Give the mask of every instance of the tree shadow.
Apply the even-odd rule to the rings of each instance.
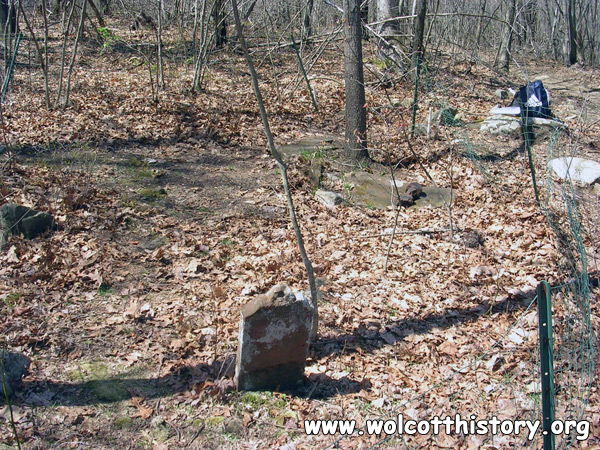
[[[395,345],[403,340],[408,336],[416,334],[421,335],[431,332],[434,328],[447,329],[459,324],[474,321],[484,315],[496,313],[508,313],[526,309],[536,294],[535,290],[523,292],[519,298],[506,298],[497,302],[489,302],[467,309],[452,309],[430,314],[422,318],[407,318],[387,323],[382,331],[371,331],[364,326],[356,328],[352,333],[343,334],[330,338],[321,338],[311,346],[311,350],[314,358],[321,358],[344,352],[346,354],[358,352],[359,347],[362,354],[375,351],[387,345]]]
[[[110,404],[130,400],[134,397],[140,397],[147,400],[156,399],[187,393],[191,399],[200,394],[205,381],[210,381],[209,386],[210,395],[225,394],[234,390],[231,374],[218,378],[214,376],[215,365],[202,364],[195,366],[185,366],[173,373],[153,378],[128,378],[114,377],[76,382],[56,382],[49,380],[24,381],[11,403],[15,405],[31,407],[58,406],[85,406],[101,404]],[[275,390],[276,391],[301,397],[325,400],[336,395],[354,393],[372,387],[368,379],[359,382],[346,377],[337,379],[321,374],[317,376],[306,377],[297,389]],[[0,405],[5,404],[5,399],[0,396]],[[231,359],[232,354],[223,360]],[[220,365],[222,361],[217,361],[216,365]],[[195,395],[191,390],[196,390]]]
[[[141,397],[147,399],[161,398],[188,392],[207,381],[217,393],[224,394],[234,389],[232,380],[235,363],[235,354],[230,354],[210,364],[202,364],[191,366],[184,366],[172,373],[162,376],[143,378],[112,377],[76,382],[55,382],[48,380],[25,381],[12,403],[27,406],[47,406],[51,405],[78,406],[112,403],[129,400],[133,397]],[[314,359],[322,358],[335,354],[343,354],[360,353],[372,353],[385,346],[396,345],[411,334],[426,334],[435,328],[446,329],[461,323],[474,321],[486,314],[507,313],[526,309],[535,295],[535,289],[521,294],[520,298],[509,298],[493,303],[487,303],[466,309],[454,309],[431,314],[421,318],[408,318],[387,323],[382,331],[371,331],[364,327],[358,327],[351,333],[343,334],[330,338],[321,338],[311,346],[311,354]],[[299,397],[325,400],[335,396],[359,392],[372,386],[368,378],[358,381],[345,376],[337,380],[324,374],[313,374],[306,378],[296,390],[280,390]],[[0,397],[0,404],[6,401]]]

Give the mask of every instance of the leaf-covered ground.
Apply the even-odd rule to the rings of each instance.
[[[444,208],[405,209],[399,213],[397,233],[390,249],[387,272],[384,267],[395,211],[356,207],[351,203],[353,185],[344,180],[354,170],[338,160],[335,151],[290,158],[294,202],[321,288],[319,339],[311,348],[305,387],[297,393],[237,393],[232,382],[240,306],[282,280],[299,289],[308,289],[276,166],[266,152],[266,142],[244,61],[233,52],[216,54],[208,71],[206,91],[190,94],[192,67],[167,58],[167,85],[155,104],[142,58],[122,50],[94,48],[88,41],[73,78],[72,102],[65,111],[45,108],[41,73],[18,67],[3,114],[7,163],[0,177],[1,203],[16,202],[52,213],[58,219],[58,232],[30,242],[13,236],[0,254],[0,329],[9,349],[27,353],[33,363],[12,409],[18,434],[27,449],[193,448],[322,448],[334,441],[332,436],[305,436],[304,419],[356,419],[359,423],[394,410],[404,401],[423,393],[486,351],[505,334],[529,304],[539,281],[564,282],[556,237],[536,208],[525,155],[521,154],[489,165],[484,173],[478,160],[464,157],[455,139],[466,139],[499,154],[509,154],[519,143],[481,138],[474,127],[434,127],[435,139],[415,138],[411,143],[438,186],[453,188],[452,218],[459,231],[450,237],[448,211]],[[343,135],[343,82],[341,52],[331,50],[314,67],[311,75],[320,111],[315,112],[304,84],[291,94],[298,73],[293,53],[256,56],[273,132],[279,145],[314,136]],[[429,184],[426,175],[412,157],[403,133],[411,115],[405,107],[385,108],[412,96],[412,86],[403,80],[390,86],[376,84],[377,66],[367,64],[370,137],[374,162],[368,171],[386,174],[382,161],[406,161],[397,178]],[[424,120],[429,107],[457,107],[465,124],[479,121],[498,100],[493,95],[499,76],[483,67],[443,63],[424,90],[419,120]],[[476,381],[489,396],[484,403],[465,394],[460,401],[482,414],[511,413],[503,397],[485,389],[506,375],[506,366],[518,366],[535,343],[536,312],[529,312],[512,343],[511,360],[464,373],[464,384]],[[580,145],[591,155],[598,152],[600,133],[598,122],[581,116],[584,93],[557,91],[554,109],[577,134]],[[331,211],[314,199],[308,175],[311,158],[318,158],[341,178],[335,186],[351,200]],[[509,448],[510,442],[449,436],[436,441],[441,448]],[[594,386],[586,413],[596,430],[581,448],[597,448],[600,394]],[[540,66],[540,70],[563,79],[598,80],[598,72]],[[436,390],[431,403],[457,411],[456,386]],[[364,448],[382,438],[365,436],[342,440],[340,448]],[[0,418],[0,442],[15,444],[5,407]],[[592,293],[592,325],[598,326],[597,292]],[[423,402],[404,408],[422,417]],[[528,372],[521,382],[533,382],[537,374]],[[467,245],[474,234],[481,245]],[[419,445],[431,448],[425,436]],[[598,249],[589,243],[592,258]],[[387,446],[401,448],[401,440]]]

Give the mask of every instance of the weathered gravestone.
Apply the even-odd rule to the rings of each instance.
[[[311,327],[313,309],[308,299],[301,293],[295,293],[285,284],[277,284],[264,295],[260,295],[241,308],[241,318],[235,376],[235,382],[239,390],[263,390],[294,389],[303,380]]]

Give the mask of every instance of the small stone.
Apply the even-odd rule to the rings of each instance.
[[[234,435],[241,435],[244,429],[243,421],[236,417],[229,417],[223,423],[225,432]]]
[[[313,315],[313,308],[308,299],[301,292],[295,293],[285,284],[277,284],[264,295],[260,295],[241,308],[241,315],[238,350],[236,361],[235,382],[239,390],[261,390],[294,389],[303,381]]]
[[[150,250],[151,251],[156,249],[162,247],[167,244],[167,239],[166,237],[162,235],[157,235],[159,236],[150,237],[143,242],[141,243],[141,247],[146,250]]]
[[[408,96],[410,97],[406,97],[401,103],[401,106],[408,109],[408,108],[412,108],[412,107],[414,103],[414,96]]]
[[[405,189],[405,193],[411,197],[413,201],[415,201],[419,198],[420,198],[423,192],[423,186],[420,184],[416,182],[411,182],[406,185]]]
[[[315,198],[328,208],[333,208],[339,204],[343,203],[344,199],[342,195],[336,192],[319,189],[315,193]]]
[[[124,430],[130,429],[132,427],[133,423],[132,417],[124,416],[123,417],[119,417],[115,419],[113,424],[114,424],[115,429]]]
[[[395,198],[396,206],[400,206],[407,207],[412,206],[415,202],[412,196],[407,194],[400,194]]]
[[[21,379],[28,371],[30,364],[30,359],[26,356],[20,353],[4,351],[0,350],[0,388],[6,383],[7,393],[11,398],[15,391],[21,387]]]
[[[504,89],[497,89],[494,93],[495,96],[502,100],[508,99],[509,95],[508,91]]]

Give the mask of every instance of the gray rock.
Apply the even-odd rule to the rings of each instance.
[[[20,353],[3,351],[0,350],[0,388],[4,382],[7,388],[7,393],[9,397],[13,397],[14,391],[21,387],[21,379],[28,371],[30,365],[30,361],[28,357]]]
[[[234,380],[239,390],[272,390],[297,388],[303,379],[309,343],[309,335],[311,328],[313,309],[308,299],[301,293],[295,293],[285,284],[277,284],[264,295],[260,295],[241,308],[241,316],[235,376]]]
[[[332,208],[342,203],[345,200],[341,194],[331,191],[327,191],[322,189],[318,189],[315,194],[315,198],[328,208]]]
[[[408,109],[408,108],[412,108],[412,107],[414,104],[414,96],[411,96],[407,97],[401,101],[401,106]]]
[[[501,114],[492,114],[483,121],[480,127],[480,132],[485,133],[485,132],[496,135],[504,134],[517,136],[521,134],[521,118],[517,116]],[[534,127],[534,131],[537,138],[566,128],[564,124],[555,120],[543,118],[532,118],[531,123]]]
[[[502,100],[508,99],[509,95],[508,91],[504,89],[497,89],[494,93],[495,96]]]
[[[230,417],[225,419],[223,424],[225,432],[234,435],[238,435],[238,436],[242,434],[244,430],[244,426],[242,420],[236,417]]]
[[[420,198],[423,192],[423,186],[420,184],[416,182],[411,182],[406,185],[405,189],[405,193],[408,195],[415,201],[419,198]]]
[[[395,205],[398,206],[409,207],[414,205],[417,199],[421,197],[423,193],[423,186],[416,182],[410,182],[404,186],[404,193],[398,192],[393,200]],[[402,182],[401,186],[404,184]]]
[[[21,234],[27,239],[32,239],[56,227],[54,219],[50,214],[34,210],[18,204],[10,203],[0,206],[0,228],[2,236],[2,243],[10,235],[17,235]]]
[[[397,206],[401,206],[406,207],[412,206],[415,202],[412,196],[411,196],[407,194],[399,194],[395,200]]]
[[[548,164],[551,169],[559,178],[564,179],[568,177],[573,181],[589,185],[596,183],[600,180],[600,163],[594,161],[576,157],[564,157],[551,160]]]

